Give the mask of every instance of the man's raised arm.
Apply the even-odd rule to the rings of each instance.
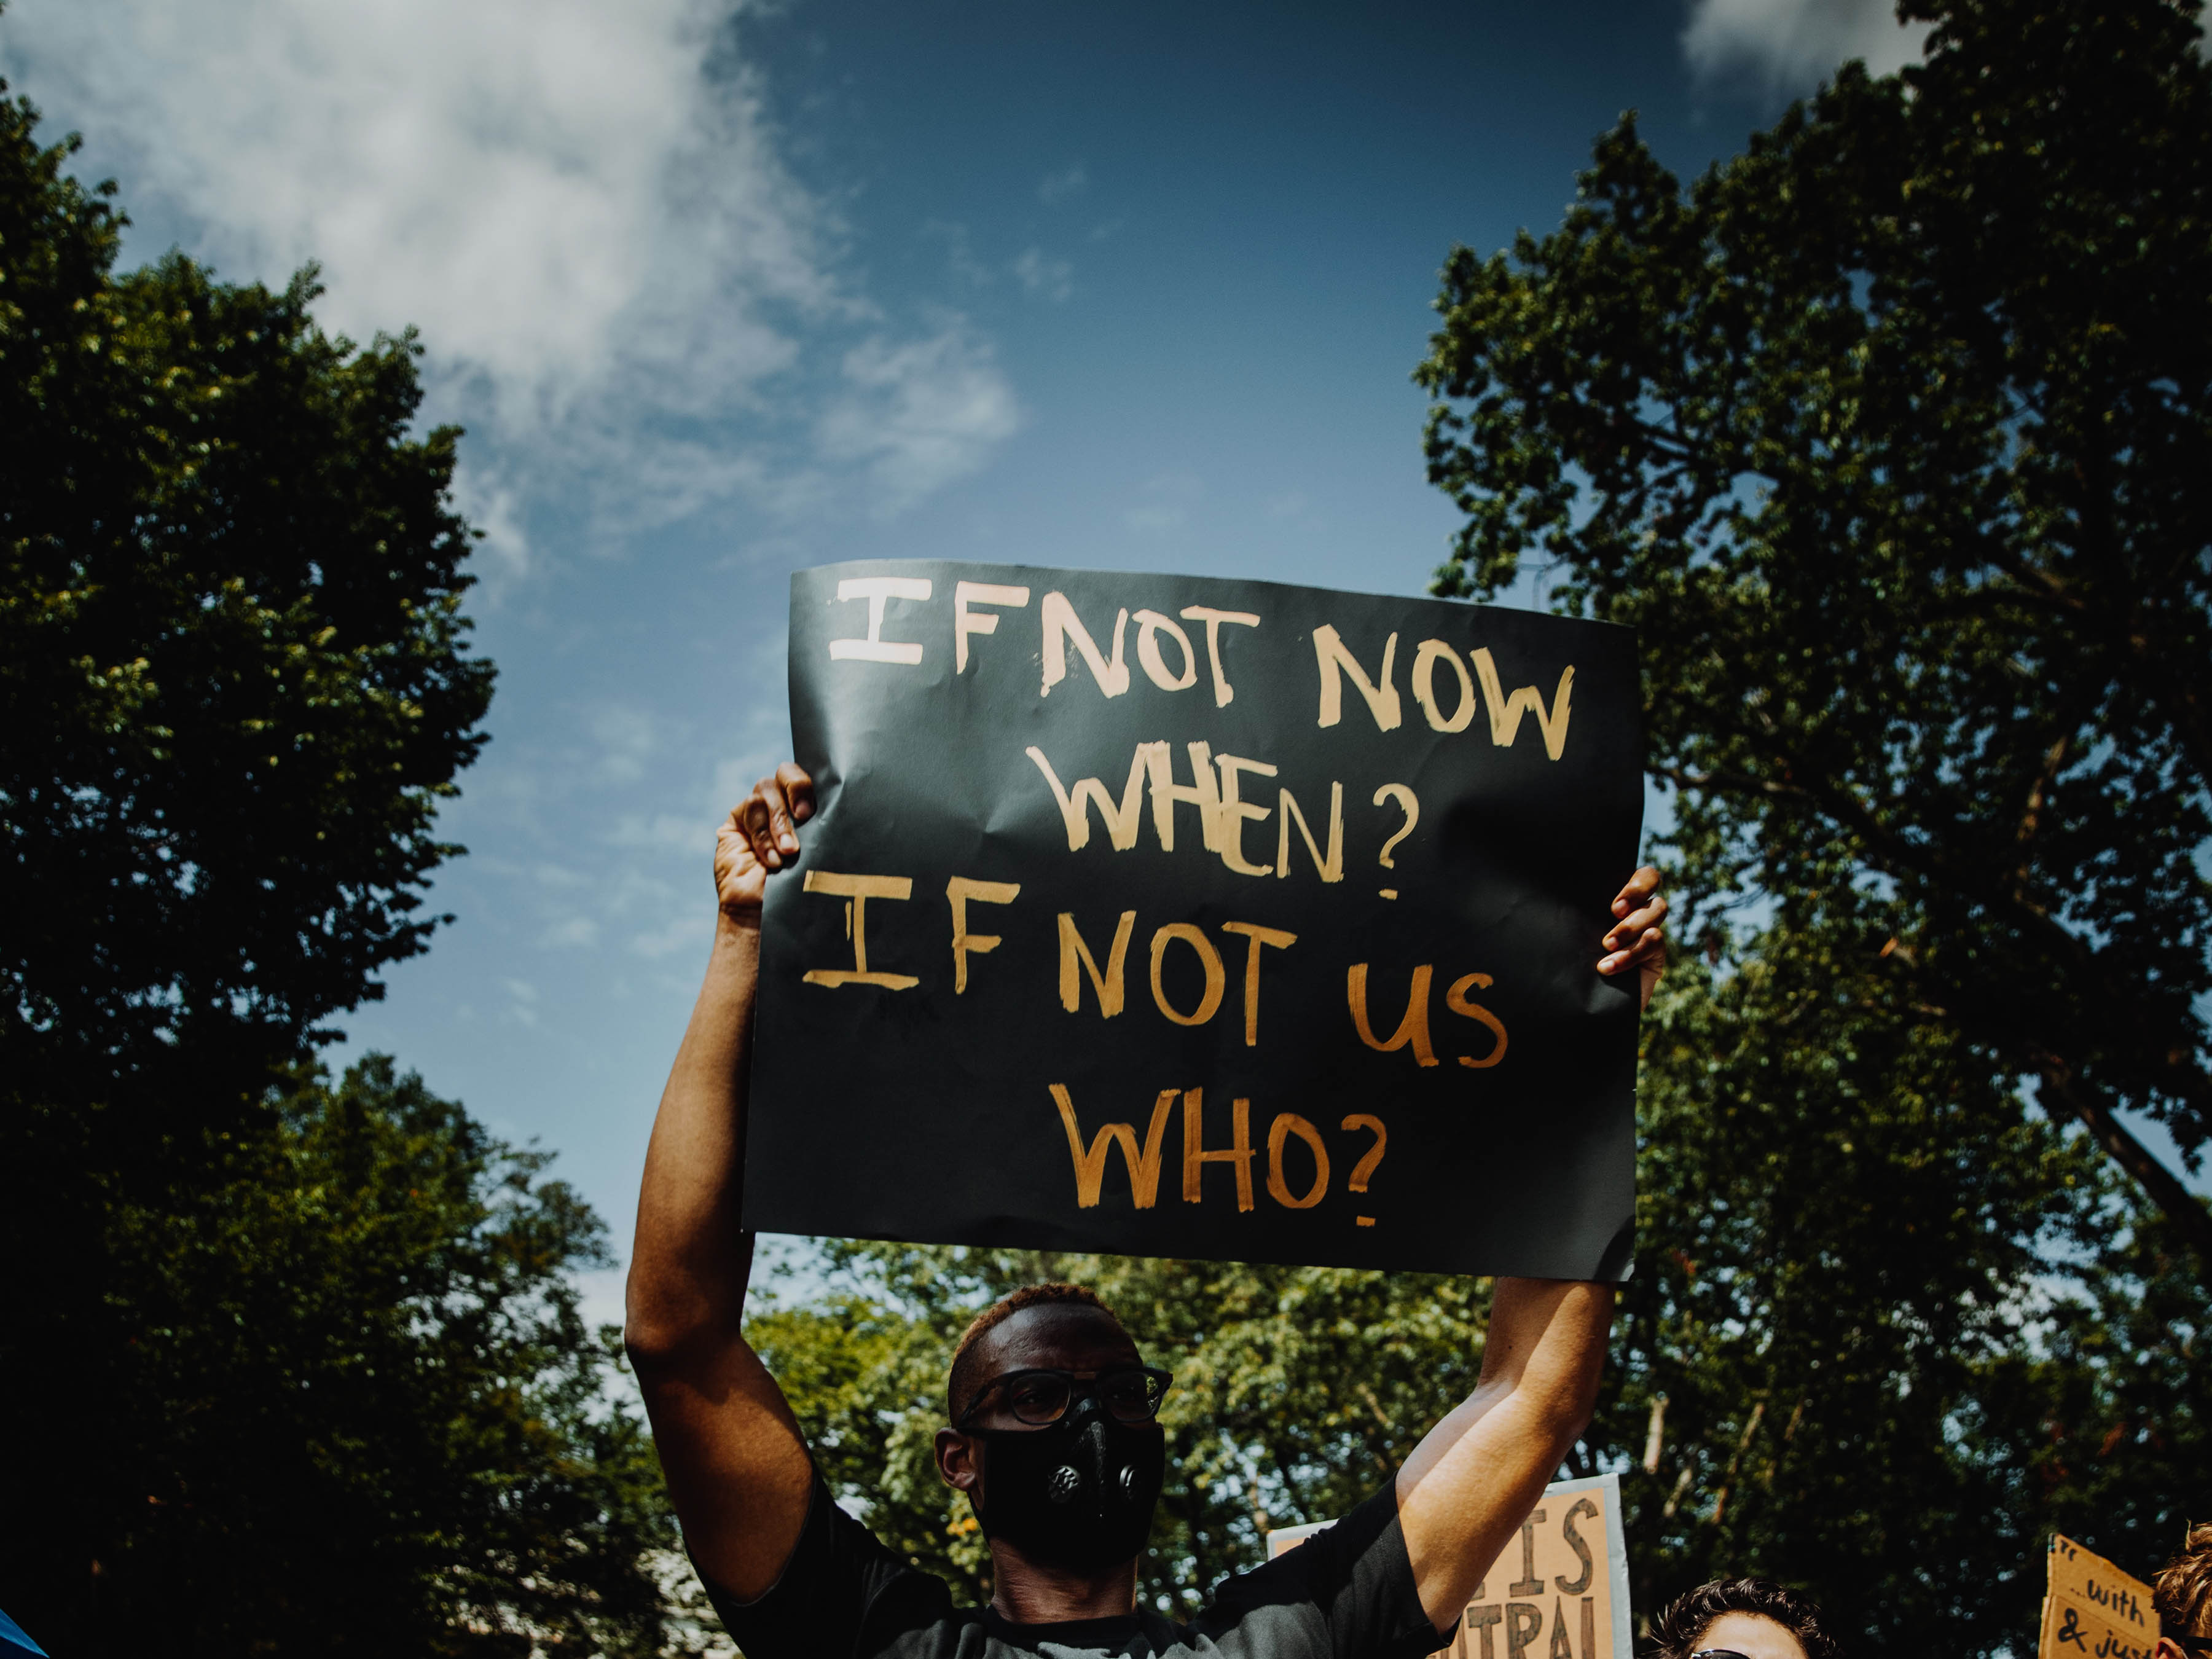
[[[740,1213],[747,1078],[759,965],[761,906],[769,877],[798,858],[796,828],[813,813],[812,782],[798,766],[787,764],[757,786],[719,830],[714,865],[718,904],[714,941],[707,975],[662,1097],[648,1149],[627,1287],[626,1346],[641,1384],[670,1491],[692,1557],[704,1574],[744,1599],[759,1595],[774,1584],[799,1539],[811,1492],[811,1465],[788,1403],[740,1331],[753,1245]]]
[[[1396,1476],[1400,1519],[1422,1605],[1440,1634],[1458,1621],[1476,1584],[1525,1520],[1589,1419],[1595,1405],[1614,1302],[1613,1287],[1603,1284],[1506,1278],[1497,1282],[1487,1328],[1482,1370],[1475,1390],[1426,1435]],[[1598,970],[1610,976],[1636,969],[1642,1002],[1647,1005],[1666,964],[1662,921],[1668,908],[1656,868],[1638,871],[1612,904],[1616,923],[1605,937]]]

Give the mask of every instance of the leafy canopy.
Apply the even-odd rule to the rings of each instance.
[[[354,1066],[337,1085],[307,1073],[281,1100],[276,1132],[226,1139],[192,1191],[157,1205],[118,1202],[106,1213],[106,1316],[120,1351],[102,1376],[99,1414],[48,1401],[43,1433],[66,1435],[58,1459],[20,1438],[10,1458],[22,1481],[5,1505],[8,1608],[56,1652],[520,1654],[559,1641],[595,1652],[655,1654],[667,1632],[652,1558],[676,1545],[648,1437],[634,1411],[610,1404],[605,1388],[617,1333],[586,1325],[574,1273],[611,1265],[602,1223],[565,1183],[544,1176],[550,1154],[510,1146],[380,1055]],[[43,1360],[69,1384],[79,1355],[65,1350]]]
[[[29,106],[0,99],[0,1257],[16,1266],[0,1338],[0,1416],[17,1430],[0,1465],[0,1600],[58,1653],[527,1650],[535,1632],[623,1650],[658,1641],[659,1613],[639,1558],[668,1541],[636,1423],[599,1399],[607,1350],[578,1318],[571,1271],[604,1261],[598,1224],[565,1188],[386,1065],[358,1070],[337,1091],[298,1070],[328,1018],[379,994],[375,973],[424,946],[420,893],[443,858],[433,813],[480,745],[493,669],[465,650],[467,528],[448,504],[456,432],[412,430],[420,396],[410,336],[357,347],[315,326],[312,272],[282,291],[225,283],[181,255],[118,274],[119,216],[66,173],[71,144],[41,148]]]
[[[0,1039],[14,1088],[102,1098],[172,1081],[172,1057],[190,1052],[193,1073],[251,1086],[264,1054],[289,1054],[320,1020],[380,993],[374,972],[421,949],[433,924],[414,915],[429,872],[453,850],[434,837],[434,805],[479,749],[493,669],[463,652],[467,528],[447,504],[457,431],[409,434],[419,400],[411,334],[359,349],[315,327],[312,270],[282,292],[222,283],[182,255],[116,276],[119,216],[63,171],[72,144],[40,149],[28,104],[0,100],[0,428],[9,434],[0,487],[0,905],[9,920],[0,957]]]
[[[1602,139],[1561,228],[1486,258],[1462,247],[1446,266],[1433,350],[1416,377],[1437,398],[1427,433],[1431,474],[1468,515],[1439,591],[1491,595],[1534,553],[1557,568],[1561,605],[1641,629],[1654,772],[1680,792],[1677,839],[1689,891],[1793,896],[1849,881],[1882,898],[1875,948],[1918,1004],[2087,1125],[2171,1214],[2212,1271],[2212,1218],[2111,1115],[2121,1105],[2160,1119],[2191,1158],[2212,1133],[2204,852],[2212,738],[2212,69],[2200,52],[2195,0],[1908,0],[1901,13],[1935,23],[1925,64],[1878,79],[1856,64],[1684,191],[1625,122]]]

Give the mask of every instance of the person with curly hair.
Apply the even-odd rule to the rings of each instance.
[[[2161,1634],[2152,1659],[2212,1659],[2212,1523],[2197,1523],[2187,1527],[2182,1548],[2172,1557],[2153,1581],[2153,1600]]]
[[[1842,1647],[1825,1626],[1818,1606],[1802,1594],[1771,1580],[1746,1577],[1708,1582],[1675,1600],[1654,1621],[1647,1659],[1841,1659]]]

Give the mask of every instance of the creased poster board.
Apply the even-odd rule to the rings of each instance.
[[[2047,1589],[2044,1604],[2038,1659],[2147,1659],[2158,1642],[2159,1630],[2150,1587],[2063,1535],[2053,1535],[2047,1557]]]
[[[1553,1483],[1472,1595],[1458,1632],[1443,1655],[1449,1659],[1627,1659],[1632,1653],[1629,1585],[1618,1478],[1611,1474]],[[1270,1559],[1322,1529],[1320,1523],[1273,1530],[1267,1535]]]
[[[1594,971],[1611,897],[1634,866],[1643,798],[1636,661],[1627,630],[1523,612],[1243,581],[940,562],[878,562],[799,572],[792,581],[789,655],[794,752],[820,787],[799,870],[769,884],[747,1160],[746,1218],[763,1231],[1242,1260],[1610,1279],[1627,1271],[1632,1199],[1635,990]]]

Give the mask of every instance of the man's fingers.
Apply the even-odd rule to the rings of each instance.
[[[786,851],[796,854],[797,845],[782,789],[775,778],[761,779],[742,810],[743,821],[756,858],[769,870],[781,869]]]
[[[1613,915],[1625,918],[1659,890],[1662,878],[1656,866],[1646,866],[1635,872],[1610,906]]]
[[[810,775],[794,763],[787,762],[777,768],[775,781],[781,788],[788,804],[791,819],[795,823],[804,823],[812,816],[814,810],[814,786]],[[791,850],[797,851],[795,839]]]
[[[1669,908],[1664,894],[1652,896],[1651,902],[1642,908],[1625,916],[1607,934],[1601,943],[1607,951],[1622,948],[1624,942],[1638,937],[1647,930],[1657,927],[1668,913]]]
[[[795,827],[811,816],[815,807],[811,778],[800,768],[787,762],[774,775],[759,780],[747,797],[733,809],[729,824],[741,835],[755,861],[768,872],[778,871],[796,860],[800,850]]]
[[[733,823],[744,837],[747,848],[757,863],[769,864],[771,811],[768,804],[757,791],[741,802],[732,815]]]
[[[1598,971],[1609,976],[1630,966],[1664,961],[1664,936],[1662,928],[1653,927],[1646,929],[1630,945],[1601,958],[1597,965]],[[1613,935],[1608,935],[1607,944],[1613,944]]]

